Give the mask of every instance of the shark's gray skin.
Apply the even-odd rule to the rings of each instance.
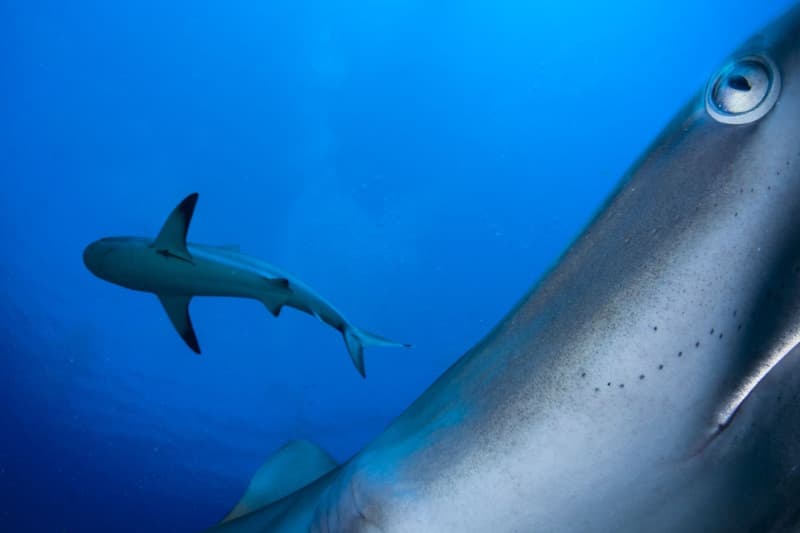
[[[198,197],[194,192],[185,198],[171,213],[155,240],[137,237],[114,237],[101,239],[87,246],[83,254],[84,263],[90,271],[100,278],[131,289],[155,293],[159,298],[175,328],[190,348],[199,354],[200,348],[191,321],[188,308],[192,298],[196,296],[224,296],[250,298],[263,302],[270,312],[277,317],[283,306],[290,306],[312,315],[341,332],[352,360],[361,375],[365,376],[363,346],[407,346],[364,331],[351,324],[332,305],[294,277],[265,262],[241,253],[236,246],[219,247],[187,243],[186,238]]]
[[[607,204],[549,273],[485,339],[465,354],[371,444],[339,468],[315,471],[316,481],[260,510],[217,526],[214,531],[291,533],[558,532],[734,532],[800,531],[800,170],[800,6],[744,44],[674,120],[629,173]]]

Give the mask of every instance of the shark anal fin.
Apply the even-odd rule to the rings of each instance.
[[[159,299],[175,329],[185,342],[195,353],[200,354],[201,350],[193,327],[189,313],[189,304],[191,300],[191,296],[170,296],[158,295]]]
[[[152,243],[152,247],[156,248],[160,253],[166,257],[172,256],[193,263],[193,259],[187,248],[186,241],[188,230],[195,208],[198,198],[198,193],[192,193],[185,198],[169,215],[156,238]]]
[[[278,317],[283,306],[288,300],[291,294],[291,290],[289,286],[289,281],[285,278],[271,278],[263,277],[267,288],[264,294],[262,295],[261,300],[273,316]]]

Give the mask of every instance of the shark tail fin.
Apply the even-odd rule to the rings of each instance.
[[[411,347],[411,344],[397,342],[359,329],[354,326],[347,324],[344,328],[342,333],[350,356],[356,368],[362,377],[366,377],[363,350],[365,346],[402,347]]]

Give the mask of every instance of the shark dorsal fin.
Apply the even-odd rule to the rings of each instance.
[[[262,508],[283,498],[331,471],[337,466],[336,461],[317,445],[305,440],[295,440],[287,443],[266,460],[253,477],[242,498],[222,522],[228,521]]]
[[[193,261],[192,257],[187,248],[186,243],[186,238],[188,230],[198,198],[198,193],[192,193],[185,198],[169,215],[152,245],[158,251],[167,257],[171,256],[191,262]]]

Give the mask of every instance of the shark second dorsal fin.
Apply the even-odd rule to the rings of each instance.
[[[195,208],[198,198],[198,193],[192,193],[185,198],[169,215],[152,245],[158,252],[167,257],[175,257],[186,261],[193,262],[193,259],[186,246],[186,238],[188,230]]]
[[[201,352],[199,345],[191,320],[189,313],[189,304],[191,300],[191,296],[173,296],[157,295],[170,320],[176,330],[186,343],[195,353],[200,354]]]
[[[306,440],[295,440],[287,443],[266,460],[252,478],[242,498],[234,508],[222,521],[228,521],[260,509],[285,497],[333,470],[337,465],[336,461],[317,445]]]
[[[228,244],[224,245],[218,245],[213,247],[223,251],[225,251],[239,253],[241,252],[241,248],[240,245],[234,244]]]

